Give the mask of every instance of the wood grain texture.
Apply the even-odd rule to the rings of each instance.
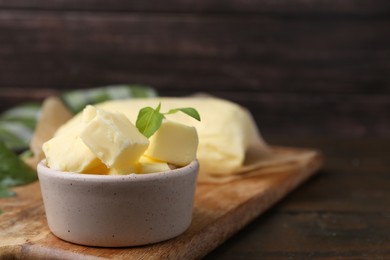
[[[0,217],[0,228],[3,230],[0,235],[0,257],[17,258],[44,258],[71,259],[75,257],[87,257],[86,259],[97,257],[105,259],[133,257],[139,259],[151,258],[158,259],[164,258],[175,259],[194,259],[205,255],[270,207],[312,175],[322,165],[322,158],[320,154],[315,154],[314,156],[299,162],[282,165],[266,170],[273,173],[251,178],[245,178],[224,184],[212,184],[200,183],[197,187],[192,224],[188,230],[180,236],[168,241],[143,247],[123,248],[97,248],[80,246],[65,242],[52,235],[47,227],[39,187],[39,182],[15,189],[19,197],[0,200],[4,212]],[[293,148],[284,148],[277,151],[301,153],[307,151]]]
[[[327,14],[330,12],[338,14],[363,15],[363,16],[375,14],[387,14],[390,7],[388,1],[382,0],[375,1],[365,0],[345,0],[341,2],[336,0],[325,1],[311,0],[312,1],[300,0],[291,1],[285,0],[280,1],[264,0],[259,1],[251,0],[247,1],[233,0],[222,1],[218,0],[181,1],[177,0],[168,0],[163,3],[158,2],[154,3],[137,0],[131,2],[123,0],[113,0],[108,2],[103,0],[88,0],[84,1],[70,0],[65,1],[59,0],[45,1],[47,0],[37,0],[33,1],[25,0],[16,0],[10,1],[4,0],[0,0],[0,7],[11,9],[46,10],[57,10],[61,11],[68,10],[88,11],[133,12],[203,12],[226,13],[237,13],[241,12],[250,13],[256,12],[271,13],[303,14],[310,15]]]
[[[388,221],[385,214],[344,213],[322,212],[278,213],[271,210],[245,228],[243,231],[205,257],[204,260],[219,259],[328,259],[389,259],[388,229]]]
[[[182,1],[172,0],[162,3],[150,3],[142,1],[104,1],[100,0],[76,1],[19,0],[11,1],[0,0],[0,110],[25,100],[40,99],[27,89],[52,89],[59,90],[91,87],[119,83],[139,83],[152,85],[163,95],[186,95],[201,91],[228,98],[250,108],[266,134],[276,131],[279,135],[287,128],[291,134],[302,136],[307,134],[347,136],[386,136],[389,127],[390,97],[390,37],[388,30],[390,23],[390,5],[388,1],[351,0],[341,1],[277,1]],[[9,100],[10,92],[26,92],[24,97],[14,97]]]
[[[306,183],[291,194],[270,210],[254,221],[207,256],[206,260],[219,259],[296,259],[388,259],[390,255],[390,224],[389,220],[390,212],[390,181],[389,177],[390,163],[388,159],[390,155],[390,138],[355,138],[315,137],[311,136],[303,137],[292,137],[275,135],[267,139],[272,143],[279,144],[297,145],[321,149],[325,155],[326,161],[323,169]]]
[[[388,139],[390,104],[390,2],[385,0],[318,0],[270,1],[213,0],[185,1],[170,0],[159,2],[113,0],[109,1],[97,0],[51,0],[0,0],[0,111],[23,101],[39,100],[56,91],[70,88],[89,87],[122,82],[151,84],[163,95],[188,95],[200,90],[235,101],[249,108],[266,140],[281,145],[314,147],[324,151],[327,159],[324,170],[278,205],[238,233],[212,253],[205,259],[338,259],[390,259],[389,214],[387,207],[390,202],[388,175],[390,167],[388,160],[390,143]],[[41,255],[48,251],[42,247],[35,247]]]
[[[327,17],[312,18],[298,17],[294,18],[262,15],[248,15],[229,16],[184,14],[180,15],[152,14],[111,14],[67,12],[60,13],[16,11],[1,11],[0,16],[0,45],[1,69],[0,86],[11,87],[73,88],[123,82],[140,82],[153,85],[162,90],[209,90],[240,90],[270,92],[351,93],[374,93],[378,91],[388,94],[390,80],[387,72],[390,67],[390,39],[387,32],[390,19],[380,17],[370,20]]]

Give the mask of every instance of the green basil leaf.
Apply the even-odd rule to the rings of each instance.
[[[169,110],[166,114],[172,114],[176,113],[180,111],[186,114],[199,121],[201,121],[200,115],[196,109],[189,107],[185,107],[187,108],[181,108],[173,109]]]
[[[17,155],[7,148],[3,142],[0,142],[0,186],[5,187],[10,187],[18,185],[26,184],[37,180],[37,175],[35,171],[21,160]]]
[[[139,112],[136,122],[136,126],[141,133],[148,138],[152,136],[160,127],[162,123],[162,121],[165,117],[164,115],[172,114],[176,113],[180,111],[190,116],[199,121],[201,120],[198,111],[195,109],[190,107],[182,108],[172,109],[165,113],[160,113],[161,106],[161,102],[155,109],[148,107],[142,108]]]
[[[37,180],[37,175],[35,171],[21,160],[21,159],[6,146],[5,143],[0,140],[0,198],[15,196],[15,192],[9,190],[8,187],[26,184]],[[0,208],[0,215],[2,212]]]
[[[148,138],[150,137],[158,130],[162,123],[163,118],[164,120],[164,115],[159,112],[161,105],[160,103],[156,109],[149,107],[142,108],[139,112],[136,122],[136,126],[141,133]]]

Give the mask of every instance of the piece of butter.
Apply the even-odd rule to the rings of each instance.
[[[137,173],[149,173],[162,172],[171,170],[171,169],[167,163],[162,161],[155,160],[146,156],[142,156],[139,161],[139,172]]]
[[[140,171],[140,167],[138,162],[131,164],[125,164],[118,166],[114,166],[110,168],[109,169],[107,174],[110,175],[124,175],[128,174],[139,173]]]
[[[74,126],[73,130],[65,134],[55,136],[51,139],[43,144],[42,149],[45,155],[48,167],[56,170],[83,173],[98,173],[97,171],[104,173],[104,166],[95,154],[91,152],[89,148],[82,141],[79,136],[80,128]]]
[[[189,126],[169,120],[164,120],[161,125],[161,126],[150,138],[150,144],[148,148],[145,152],[145,155],[158,160],[163,161],[180,166],[184,166],[195,160],[198,144],[198,136],[195,127]]]
[[[144,156],[141,156],[138,162],[134,164],[130,164],[126,166],[123,168],[119,168],[113,167],[108,170],[108,174],[111,175],[119,175],[132,174],[132,173],[136,174],[140,174],[153,173],[167,171],[172,169],[169,166],[166,162],[156,160],[143,155]]]
[[[95,107],[91,105],[88,105],[83,109],[82,114],[82,122],[84,123],[88,123],[94,119],[96,117],[97,111],[96,107]]]
[[[94,174],[105,175],[109,174],[109,170],[106,165],[101,162],[99,158],[99,165],[95,167],[88,169],[88,172],[81,172],[83,173]]]
[[[149,140],[139,132],[137,128],[121,113],[114,113],[99,109],[94,110],[91,106],[87,106],[83,119],[86,125],[80,134],[80,138],[99,159],[109,168],[125,169],[128,165],[135,164],[147,148],[149,144]]]

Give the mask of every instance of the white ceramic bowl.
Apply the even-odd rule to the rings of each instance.
[[[179,235],[185,231],[191,223],[195,189],[199,165],[197,159],[185,167],[165,172],[146,174],[134,174],[119,176],[95,175],[56,171],[47,167],[43,161],[39,164],[37,169],[49,228],[55,235],[64,240],[83,245],[107,247],[118,247],[144,245],[169,239]]]

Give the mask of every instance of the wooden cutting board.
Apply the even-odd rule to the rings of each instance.
[[[4,212],[0,217],[0,258],[45,259],[146,259],[192,259],[202,257],[222,243],[286,195],[313,174],[321,167],[323,159],[320,152],[295,148],[280,147],[274,150],[279,153],[293,153],[298,155],[303,153],[312,152],[311,156],[299,157],[299,160],[256,170],[262,174],[255,177],[246,177],[226,183],[199,183],[197,187],[195,201],[192,224],[186,232],[176,238],[163,242],[147,246],[123,248],[102,248],[82,246],[66,242],[55,237],[48,228],[38,182],[15,188],[17,197],[0,199],[0,207]]]

